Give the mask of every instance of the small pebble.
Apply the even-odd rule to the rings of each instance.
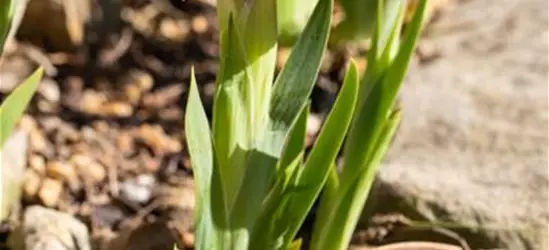
[[[116,144],[119,150],[125,155],[129,155],[133,153],[135,149],[134,146],[134,140],[129,134],[125,132],[120,132],[117,136]]]
[[[129,102],[133,104],[138,104],[142,96],[142,91],[138,86],[134,85],[127,85],[129,86],[125,86],[124,91],[125,96],[128,101]]]
[[[141,175],[133,179],[127,180],[121,183],[120,187],[121,195],[128,200],[133,202],[142,203],[146,203],[151,199],[152,195],[152,189],[155,183],[155,178],[151,175]]]
[[[69,162],[75,166],[82,178],[90,179],[94,182],[100,182],[104,180],[107,176],[105,168],[99,163],[88,156],[83,154],[75,154],[70,158]]]
[[[39,99],[37,102],[37,107],[40,112],[45,113],[53,113],[57,111],[59,106],[58,105],[57,103],[53,103],[48,101]]]
[[[107,101],[107,97],[98,92],[91,90],[85,90],[82,95],[81,99],[80,100],[80,110],[83,112],[90,114],[97,114],[101,113],[101,111],[103,103]]]
[[[320,117],[316,114],[310,114],[307,120],[307,134],[310,135],[316,135],[319,131],[322,124],[322,121]]]
[[[51,103],[57,103],[60,101],[61,93],[59,86],[54,80],[48,78],[44,78],[40,83],[38,87],[37,92],[47,101]]]
[[[181,151],[182,147],[181,142],[167,135],[161,127],[157,125],[152,125],[146,124],[138,128],[136,137],[143,141],[146,144],[158,155],[163,155],[167,153],[176,153]]]
[[[123,220],[125,216],[124,212],[119,208],[110,204],[95,206],[91,212],[92,214],[92,218],[94,222],[97,226],[102,227],[110,227],[119,222]]]
[[[32,116],[28,115],[25,114],[20,120],[19,123],[19,128],[28,132],[30,132],[34,130],[38,130],[38,125],[36,121]]]
[[[45,206],[50,207],[54,207],[58,204],[63,188],[63,183],[60,181],[55,179],[49,178],[47,178],[43,180],[42,184],[38,193],[38,196],[40,200]]]
[[[172,41],[173,42],[180,42],[184,41],[185,38],[189,31],[189,27],[188,26],[185,22],[176,20],[171,18],[166,18],[160,22],[160,34],[164,37]]]
[[[310,145],[311,147],[314,142],[315,137],[319,131],[322,125],[322,121],[320,117],[316,114],[311,113],[308,118],[307,120],[307,124],[306,135],[307,135],[305,144],[308,148]]]
[[[2,79],[2,84],[0,84],[0,92],[3,93],[9,93],[13,91],[18,85],[20,77],[16,74],[12,72],[7,72],[3,71],[1,72],[0,73],[0,79]]]
[[[194,32],[198,33],[196,34],[201,34],[205,33],[208,29],[208,21],[205,16],[200,16],[193,17],[191,25]]]
[[[45,158],[39,155],[34,154],[29,157],[29,166],[30,168],[38,173],[43,174],[45,174],[46,170],[46,163]]]
[[[41,179],[40,175],[33,170],[29,169],[25,170],[25,175],[23,185],[23,193],[24,199],[29,200],[33,200],[36,196],[37,195],[41,185]]]
[[[136,70],[132,70],[134,71],[131,71],[129,76],[136,86],[138,86],[142,92],[146,92],[151,90],[154,86],[154,78],[148,73],[144,71]]]
[[[103,105],[101,110],[99,113],[100,115],[105,116],[125,117],[129,117],[133,115],[134,110],[132,105],[126,102],[114,101],[115,102],[110,102]]]
[[[19,127],[23,130],[28,132],[30,137],[29,141],[30,145],[31,152],[38,152],[44,154],[50,153],[52,149],[48,147],[48,143],[46,138],[44,134],[40,129],[35,119],[28,115],[24,115],[20,120]]]
[[[77,179],[77,175],[73,165],[58,161],[52,161],[54,162],[49,162],[46,166],[46,174],[50,177],[59,180],[63,180],[69,182],[73,182]]]
[[[135,180],[137,184],[145,186],[149,186],[150,187],[154,185],[156,181],[155,177],[153,175],[143,174],[145,175],[141,175],[137,176]]]

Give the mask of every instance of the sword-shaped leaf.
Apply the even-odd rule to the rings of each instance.
[[[10,135],[16,124],[22,116],[27,106],[31,100],[37,88],[43,74],[43,69],[39,68],[10,94],[5,100],[0,107],[0,148],[2,147],[5,141]]]
[[[343,86],[334,105],[326,120],[312,149],[303,169],[298,174],[294,188],[296,191],[289,193],[291,197],[286,211],[283,215],[282,220],[285,221],[285,230],[287,230],[284,240],[285,245],[289,244],[295,236],[300,226],[303,222],[308,212],[312,207],[315,200],[319,195],[330,172],[330,168],[335,160],[347,133],[347,130],[351,122],[358,95],[358,72],[355,64],[351,63],[346,75]]]

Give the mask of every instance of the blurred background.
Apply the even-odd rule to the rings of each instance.
[[[31,139],[4,149],[23,160],[2,161],[4,171],[25,168],[23,176],[22,207],[14,218],[24,229],[8,239],[7,234],[20,230],[8,222],[0,228],[2,249],[20,249],[22,244],[38,245],[59,236],[79,248],[38,248],[34,249],[173,249],[173,242],[192,249],[192,211],[194,207],[192,173],[182,131],[182,120],[191,69],[194,65],[202,97],[209,115],[218,65],[217,24],[214,0],[29,0],[15,40],[9,41],[0,70],[0,101],[38,66],[45,67],[46,74],[20,127]],[[354,249],[368,249],[368,246],[403,241],[436,241],[459,245],[464,249],[548,249],[549,204],[548,147],[548,0],[430,0],[430,19],[419,43],[399,98],[404,117],[391,149],[382,166],[353,241]],[[366,68],[364,44],[330,47],[326,53],[319,78],[312,95],[312,113],[308,122],[308,145],[312,143],[338,92],[347,62],[353,56],[361,69]],[[280,47],[278,56],[280,69],[288,55],[288,48]]]

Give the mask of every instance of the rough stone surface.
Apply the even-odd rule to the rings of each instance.
[[[84,224],[72,216],[58,211],[38,206],[31,206],[26,209],[22,226],[13,233],[10,239],[10,244],[13,249],[40,250],[91,250],[90,245],[88,231]]]
[[[379,180],[381,187],[387,187],[418,216],[435,221],[451,221],[458,225],[480,227],[479,231],[472,230],[466,236],[474,248],[533,249],[547,249],[549,211],[548,204],[548,49],[548,2],[544,0],[461,0],[453,11],[446,14],[429,28],[420,46],[435,51],[438,56],[429,61],[412,63],[400,100],[405,112],[401,126],[384,164],[380,169]]]

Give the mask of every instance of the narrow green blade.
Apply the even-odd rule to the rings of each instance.
[[[305,147],[305,143],[307,128],[307,121],[310,111],[310,105],[307,105],[303,110],[300,115],[297,121],[294,125],[288,137],[287,143],[284,150],[279,163],[280,168],[283,169],[287,166],[303,151]]]
[[[317,78],[323,54],[327,44],[333,5],[331,0],[320,0],[317,5],[302,35],[294,47],[286,64],[277,78],[274,86],[269,114],[270,118],[269,134],[274,138],[269,148],[271,154],[279,156],[283,145],[284,140],[302,110],[306,104]]]
[[[416,11],[414,19],[408,29],[407,34],[394,61],[388,65],[388,69],[375,72],[369,70],[363,80],[363,84],[368,84],[360,91],[368,91],[361,93],[357,115],[354,119],[345,148],[344,163],[337,194],[328,204],[329,208],[319,208],[330,211],[328,215],[324,214],[319,219],[330,225],[319,233],[315,232],[312,250],[328,249],[333,250],[344,250],[347,246],[375,176],[376,171],[387,148],[397,126],[400,116],[398,112],[391,112],[396,95],[402,83],[417,38],[419,33],[427,1],[422,0]],[[387,43],[385,48],[375,48],[382,51],[393,44]]]
[[[407,30],[407,34],[402,44],[398,54],[388,69],[380,73],[380,76],[372,76],[367,74],[363,80],[363,88],[372,88],[366,94],[362,91],[359,102],[363,104],[357,108],[358,111],[354,119],[349,138],[345,146],[345,158],[342,176],[342,182],[354,177],[359,170],[364,167],[366,161],[371,155],[372,150],[375,148],[375,142],[385,120],[389,114],[397,94],[400,88],[406,72],[418,36],[420,31],[426,5],[426,1],[422,0],[417,8],[415,16]]]
[[[336,168],[336,164],[332,164],[328,178],[324,187],[323,192],[320,199],[320,203],[316,214],[316,218],[320,218],[315,220],[312,235],[313,241],[318,238],[318,234],[322,232],[325,228],[329,226],[331,222],[321,218],[328,218],[332,208],[331,204],[336,198],[339,185],[339,176]]]
[[[356,173],[354,178],[345,180],[345,185],[340,185],[337,194],[330,197],[328,201],[322,203],[319,210],[324,212],[318,214],[316,220],[325,225],[329,226],[320,227],[315,227],[311,244],[311,250],[322,250],[326,249],[333,250],[346,250],[357,223],[375,176],[375,171],[380,163],[392,139],[400,120],[400,111],[395,111],[388,119],[383,127],[372,158],[362,170]]]
[[[344,83],[332,110],[328,116],[324,125],[322,128],[302,171],[298,177],[295,187],[296,191],[291,193],[291,197],[289,207],[283,217],[287,232],[284,239],[286,246],[292,240],[320,192],[330,172],[330,168],[335,160],[342,144],[350,124],[356,103],[358,92],[358,72],[355,64],[352,62],[345,78]]]
[[[220,238],[223,231],[219,230],[225,223],[225,209],[223,196],[213,190],[216,187],[215,182],[219,181],[215,176],[214,157],[209,127],[207,117],[201,102],[197,88],[193,69],[191,75],[191,80],[189,93],[185,116],[185,133],[193,171],[195,184],[195,198],[196,202],[195,215],[195,244],[197,249],[222,249],[223,242]],[[212,206],[216,202],[221,204],[218,206]]]
[[[22,116],[26,108],[33,96],[43,75],[43,69],[39,68],[9,95],[0,107],[0,148],[2,147],[5,141],[10,135],[16,124]]]
[[[14,10],[14,5],[12,0],[0,0],[0,56],[2,55],[3,50],[10,28],[12,21]]]

